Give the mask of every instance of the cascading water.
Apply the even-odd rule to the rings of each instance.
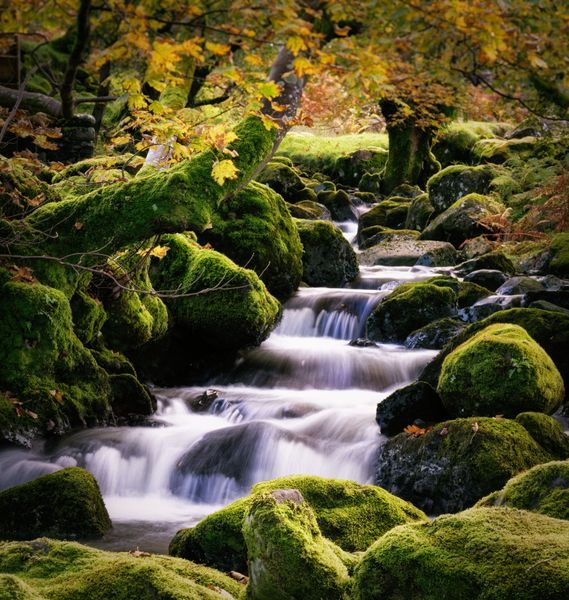
[[[207,392],[201,387],[154,389],[159,406],[150,426],[109,428],[85,430],[63,438],[57,444],[25,450],[13,449],[0,452],[0,490],[67,466],[81,465],[96,475],[114,524],[113,532],[100,544],[112,549],[128,549],[136,547],[163,552],[176,529],[194,524],[202,517],[247,492],[255,482],[298,473],[372,482],[373,463],[381,437],[375,421],[375,405],[395,389],[413,380],[436,351],[410,350],[394,345],[359,346],[348,342],[364,335],[366,317],[397,282],[420,280],[434,275],[428,268],[366,267],[352,289],[308,288],[299,290],[285,305],[282,321],[270,337],[258,348],[248,351],[229,372],[211,381]],[[341,224],[346,237],[352,239],[355,230],[352,224]]]

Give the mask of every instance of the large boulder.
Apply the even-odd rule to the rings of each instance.
[[[340,182],[345,185],[352,186],[357,186],[361,178],[367,173],[377,173],[381,172],[387,162],[388,152],[383,148],[370,146],[370,147],[359,149],[347,154],[340,156],[336,159],[332,175]]]
[[[340,287],[353,280],[358,274],[358,262],[354,251],[350,244],[343,235],[340,229],[332,223],[324,221],[317,221],[297,220],[297,225],[303,248],[303,281],[312,286],[319,286]]]
[[[267,337],[280,314],[280,304],[267,290],[265,286],[253,271],[239,267],[224,255],[201,247],[189,237],[182,234],[175,234],[163,237],[163,243],[170,249],[163,259],[155,262],[151,270],[152,283],[156,290],[177,290],[177,297],[167,298],[167,305],[173,316],[174,322],[173,329],[177,336],[185,338],[189,345],[228,351],[258,344]]]
[[[511,260],[502,253],[498,251],[493,251],[465,261],[456,266],[454,270],[457,275],[462,277],[479,270],[497,270],[509,275],[513,275],[516,270],[514,265]],[[477,281],[475,283],[481,283]]]
[[[442,242],[412,239],[406,236],[399,236],[395,238],[391,238],[378,243],[360,253],[359,258],[360,264],[369,266],[378,265],[401,266],[411,266],[426,263],[425,266],[451,266],[457,263],[457,252],[453,245],[447,242]]]
[[[436,285],[432,283],[404,283],[396,287],[374,310],[368,318],[366,325],[368,339],[385,342],[403,342],[410,333],[436,320],[456,314],[457,296],[453,289]]]
[[[96,480],[89,472],[78,467],[70,467],[38,478],[30,482],[19,485],[0,492],[0,539],[9,540],[31,539],[42,536],[47,536],[62,539],[100,537],[112,526]]]
[[[526,159],[532,156],[535,152],[538,139],[533,136],[526,136],[521,138],[503,139],[500,138],[479,140],[473,147],[473,154],[478,161],[499,164],[503,163],[515,156]]]
[[[421,235],[421,239],[447,241],[458,247],[466,240],[487,233],[491,232],[491,228],[483,223],[484,219],[502,213],[505,209],[503,205],[491,197],[478,194],[468,194],[458,200],[436,217],[426,226]]]
[[[509,324],[494,324],[482,329],[446,356],[441,369],[437,390],[447,410],[454,416],[494,415],[501,414],[512,418],[522,411],[554,412],[561,404],[564,398],[564,384],[560,374],[552,360],[538,343],[534,341],[522,327]]]
[[[476,507],[507,507],[526,510],[558,519],[563,519],[569,521],[569,461],[555,461],[537,466],[510,479],[502,489],[483,498],[477,502]]]
[[[346,600],[345,592],[349,579],[348,566],[352,566],[356,559],[344,553],[321,534],[314,513],[297,489],[279,489],[269,493],[255,495],[243,525],[243,535],[246,542],[250,577],[246,596],[252,600],[287,600],[293,598],[308,600]]]
[[[408,433],[402,433],[390,439],[380,448],[376,478],[377,484],[418,506],[430,514],[458,511],[473,505],[480,498],[501,487],[514,475],[537,464],[552,460],[552,456],[535,441],[521,425],[512,420],[481,417],[466,419],[458,419],[437,424],[432,430],[418,436]]]
[[[296,168],[280,161],[270,161],[261,173],[256,178],[258,182],[266,184],[286,200],[293,203],[303,200],[317,201],[317,194],[311,189],[307,187],[306,182]]]
[[[411,199],[402,197],[394,197],[381,201],[366,212],[361,215],[358,224],[358,239],[362,231],[370,227],[377,226],[382,226],[396,229],[400,229],[404,227]]]
[[[120,553],[102,551],[73,542],[62,542],[43,538],[29,542],[0,542],[0,598],[8,600],[39,600],[45,598],[56,600],[87,599],[140,600],[226,600],[240,597],[244,587],[232,578],[209,568],[193,564],[183,560],[134,550]]]
[[[429,199],[428,194],[422,194],[412,200],[408,208],[405,224],[405,228],[421,231],[426,227],[434,212],[434,209]]]
[[[242,533],[243,521],[256,495],[268,493],[278,489],[291,488],[299,490],[313,511],[322,534],[346,551],[363,551],[375,540],[394,526],[425,519],[424,513],[413,506],[378,487],[347,481],[327,479],[313,476],[289,476],[257,484],[253,487],[251,495],[234,502],[204,519],[193,528],[180,530],[170,543],[170,554],[212,566],[222,570],[246,571],[246,548]]]
[[[347,221],[356,219],[356,212],[349,194],[343,190],[324,190],[318,193],[318,202],[324,205],[330,212],[332,219],[336,221]]]
[[[355,600],[398,600],[405,598],[416,600],[505,600],[512,597],[518,600],[561,600],[569,596],[569,523],[556,519],[523,511],[503,508],[475,508],[456,515],[444,515],[428,523],[397,528],[381,538],[367,551],[355,570],[351,597]]]
[[[492,189],[492,180],[503,173],[503,169],[492,165],[482,165],[475,167],[460,165],[454,165],[441,170],[430,178],[427,185],[429,199],[436,213],[441,213],[450,207],[459,199],[473,193],[487,195]]]
[[[254,270],[274,296],[283,298],[291,294],[299,285],[302,275],[302,246],[297,229],[281,196],[266,186],[253,182],[237,194],[226,199],[215,213],[212,220],[212,228],[205,231],[199,237],[200,242],[204,244],[208,243],[239,265]]]

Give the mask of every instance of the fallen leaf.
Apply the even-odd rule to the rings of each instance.
[[[49,391],[50,395],[60,404],[63,404],[63,396],[61,392],[57,390],[54,389]]]
[[[76,221],[74,224],[74,228],[79,231],[80,230],[84,227],[84,224],[79,221]]]
[[[424,435],[432,430],[432,427],[422,428],[416,425],[410,425],[404,428],[404,432],[405,432],[414,436],[415,437],[420,437]]]
[[[211,174],[213,178],[218,185],[223,186],[226,180],[236,179],[239,170],[231,160],[227,159],[218,162],[213,166]]]

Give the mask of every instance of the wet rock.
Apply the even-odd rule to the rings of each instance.
[[[569,309],[569,290],[563,290],[556,291],[550,290],[542,290],[538,291],[528,290],[525,296],[525,303],[528,304],[539,301],[543,301],[551,303],[566,309]]]
[[[330,211],[322,204],[314,201],[304,200],[294,204],[287,203],[288,209],[292,217],[303,219],[324,220],[331,220],[332,218]]]
[[[456,319],[446,317],[432,322],[417,330],[408,335],[404,343],[407,348],[412,349],[440,349],[443,347],[466,327],[465,323]]]
[[[521,306],[523,301],[523,296],[496,296],[492,295],[477,302],[471,306],[463,308],[459,310],[459,315],[462,320],[472,323],[483,320],[493,314],[498,312]]]
[[[567,232],[557,234],[553,238],[550,247],[551,259],[548,266],[549,272],[560,277],[569,277],[569,233]]]
[[[435,390],[427,383],[419,381],[399,389],[394,392],[377,405],[376,419],[382,434],[389,436],[402,432],[405,427],[414,423],[419,419],[427,423],[439,422],[449,417]]]
[[[417,437],[403,432],[390,439],[380,448],[376,478],[377,484],[420,507],[430,515],[458,511],[473,505],[479,499],[501,487],[514,475],[537,464],[551,460],[551,455],[538,445],[522,426],[512,420],[481,417],[459,419],[439,423],[429,432]]]
[[[529,292],[540,292],[544,290],[544,285],[539,281],[537,279],[526,276],[516,276],[518,277],[513,277],[504,282],[496,291],[497,294],[507,295],[526,294]]]
[[[482,270],[497,270],[511,276],[515,274],[515,267],[510,259],[506,257],[503,253],[496,251],[462,262],[454,270],[458,276],[465,277],[475,271]],[[483,284],[476,280],[475,283]],[[488,288],[488,285],[483,286]]]
[[[338,221],[349,221],[356,220],[356,213],[350,197],[348,193],[342,190],[336,191],[323,191],[318,193],[318,202],[325,206],[329,211],[333,220]]]
[[[421,231],[425,228],[434,212],[434,208],[430,202],[428,194],[423,194],[413,199],[409,206],[405,223],[405,228]]]
[[[201,394],[189,400],[188,404],[193,412],[208,412],[215,400],[219,399],[219,391],[212,389],[207,389]]]
[[[368,339],[364,338],[357,338],[350,341],[349,345],[353,347],[376,347],[379,345],[378,344]]]
[[[508,276],[499,270],[493,269],[480,269],[468,273],[464,277],[464,281],[471,282],[486,288],[492,291],[495,291],[508,280]]]
[[[451,244],[444,242],[404,239],[397,238],[384,241],[362,252],[359,256],[360,264],[368,266],[378,265],[397,266],[413,266],[427,254],[437,252],[437,266],[451,266],[456,264],[457,256],[457,251]]]

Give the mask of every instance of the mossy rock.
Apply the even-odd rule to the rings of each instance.
[[[397,229],[403,228],[407,217],[407,213],[411,200],[407,198],[399,197],[381,201],[360,217],[358,225],[358,231],[374,226],[382,226]]]
[[[454,515],[444,515],[428,523],[397,528],[384,536],[366,552],[354,573],[352,599],[357,600],[399,600],[406,597],[415,600],[433,600],[443,598],[447,600],[507,600],[511,598],[518,600],[561,600],[569,596],[569,524],[560,520],[524,511],[504,508],[476,508]]]
[[[146,387],[140,383],[134,375],[127,373],[120,373],[122,374],[110,375],[109,380],[111,387],[111,405],[115,416],[128,418],[134,416],[147,415],[151,415],[156,408],[156,403]]]
[[[475,167],[460,165],[454,165],[441,170],[430,178],[427,185],[427,189],[430,201],[437,214],[441,213],[453,205],[458,199],[473,193],[484,195],[492,191],[491,183],[494,178],[504,173],[502,168],[491,165],[483,165]]]
[[[457,263],[457,251],[451,243],[413,239],[404,235],[384,240],[366,249],[359,254],[359,261],[361,265],[413,266],[427,259],[432,266],[450,266]]]
[[[569,233],[559,233],[552,238],[550,249],[552,256],[547,269],[552,273],[564,277],[569,277]]]
[[[246,569],[246,549],[241,530],[244,518],[251,505],[255,494],[265,494],[277,489],[292,488],[300,491],[314,512],[322,534],[344,550],[349,552],[365,550],[373,541],[394,526],[426,518],[423,513],[410,504],[395,497],[378,487],[348,481],[328,479],[312,476],[289,476],[257,484],[253,487],[251,495],[236,501],[204,519],[193,528],[180,530],[170,543],[169,553],[224,570],[234,569],[243,573]]]
[[[434,212],[434,209],[429,199],[428,194],[422,194],[412,200],[408,208],[405,224],[405,229],[411,229],[421,231],[427,226]]]
[[[403,240],[416,240],[419,236],[419,232],[411,230],[398,230],[380,226],[371,226],[359,232],[358,244],[360,249],[365,249],[370,248],[384,242]]]
[[[246,597],[251,600],[302,598],[306,600],[318,600],[325,598],[332,600],[348,600],[345,590],[349,581],[348,566],[355,564],[355,558],[348,555],[321,534],[314,513],[297,489],[281,489],[268,493],[255,495],[243,524],[243,535],[246,542],[250,577]]]
[[[141,555],[102,551],[72,542],[61,542],[44,538],[29,542],[0,542],[0,572],[9,579],[11,587],[31,593],[22,597],[28,600],[46,598],[54,600],[70,600],[82,598],[92,600],[133,600],[220,600],[239,597],[243,590],[243,586],[229,577],[212,569],[196,565],[180,559],[158,555]]]
[[[406,338],[404,342],[405,346],[410,349],[441,349],[452,339],[458,335],[466,326],[465,322],[449,317],[436,320],[410,333]]]
[[[565,433],[561,424],[554,418],[548,415],[537,412],[524,412],[516,415],[516,421],[522,425],[535,440],[553,456],[558,459],[565,459],[569,458],[569,436]]]
[[[225,200],[213,216],[212,227],[199,236],[200,243],[208,243],[240,265],[254,270],[263,281],[271,293],[281,299],[289,295],[299,286],[302,274],[302,246],[297,229],[281,196],[266,186],[253,182],[237,194]]]
[[[288,209],[291,216],[295,218],[321,220],[331,220],[332,218],[330,212],[326,206],[318,202],[305,200],[292,204],[288,203]]]
[[[509,480],[503,488],[483,498],[477,503],[475,507],[506,507],[525,510],[555,518],[569,521],[569,461],[555,461],[537,466]]]
[[[365,172],[362,176],[357,186],[358,189],[363,192],[368,192],[374,194],[380,194],[382,187],[382,172]]]
[[[330,190],[328,191],[322,191],[318,193],[318,202],[324,205],[330,211],[332,219],[336,221],[347,221],[355,219],[355,211],[349,194],[343,190]]]
[[[532,438],[524,427],[512,420],[500,418],[475,417],[468,419],[457,419],[436,424],[432,430],[418,437],[406,433],[402,433],[390,439],[379,449],[376,483],[389,491],[421,508],[430,515],[458,511],[473,505],[480,498],[500,488],[514,475],[537,464],[550,461],[553,457]]]
[[[336,179],[344,185],[353,186],[357,186],[365,173],[379,173],[384,167],[387,161],[388,153],[385,149],[377,147],[369,147],[357,150],[349,155],[339,156],[336,161],[334,167],[334,175]],[[365,191],[374,191],[372,190],[362,190]]]
[[[403,342],[410,333],[438,319],[453,316],[456,312],[457,295],[452,289],[427,283],[404,283],[396,287],[374,310],[369,316],[366,324],[367,330],[367,337],[372,340],[386,342]]]
[[[102,303],[82,289],[78,289],[71,299],[70,303],[72,314],[74,330],[79,339],[85,344],[87,344],[95,339],[99,334],[107,318],[107,314],[103,307]]]
[[[38,478],[30,482],[19,485],[0,492],[0,539],[10,540],[32,539],[43,535],[62,539],[97,537],[101,537],[112,525],[95,478],[87,471],[78,467],[69,467]]]
[[[480,162],[485,162],[498,164],[503,163],[515,156],[525,159],[531,157],[534,153],[538,143],[538,138],[531,136],[527,136],[522,138],[504,139],[494,138],[496,139],[486,139],[478,141],[473,148],[473,156]]]
[[[164,259],[155,262],[150,272],[154,289],[169,290],[179,290],[181,297],[165,300],[174,320],[173,329],[175,334],[186,339],[188,344],[198,347],[233,351],[243,347],[257,345],[267,337],[280,315],[280,304],[267,290],[265,286],[253,271],[239,267],[227,257],[215,251],[202,248],[189,237],[182,234],[176,234],[163,237],[163,244],[170,248]]]
[[[307,187],[306,182],[298,170],[279,161],[278,162],[270,161],[256,178],[258,182],[268,185],[272,189],[283,197],[287,201],[294,203],[304,200],[317,201],[317,194],[311,189]]]
[[[65,431],[71,427],[106,422],[109,416],[109,386],[107,374],[98,366],[90,352],[85,348],[74,332],[70,304],[62,292],[43,285],[18,282],[7,282],[0,289],[0,365],[0,389],[9,390],[22,405],[22,417],[18,416],[17,404],[5,407],[4,418],[9,421],[32,420],[40,430]]]
[[[136,376],[136,372],[134,367],[130,361],[122,354],[114,350],[110,350],[103,346],[102,346],[97,349],[91,349],[91,353],[99,365],[109,374],[122,374],[127,373]]]
[[[465,241],[491,231],[489,227],[483,224],[483,220],[502,213],[506,209],[503,205],[491,197],[473,193],[461,198],[437,216],[426,226],[421,234],[420,239],[447,241],[458,247]]]
[[[497,251],[493,251],[481,255],[463,262],[456,266],[454,272],[462,277],[473,272],[480,270],[496,270],[509,275],[514,275],[516,270],[513,263],[503,252]]]
[[[318,286],[341,287],[356,278],[359,270],[357,260],[354,250],[336,225],[326,221],[319,221],[297,220],[296,222],[303,247],[303,281],[312,286]]]
[[[446,356],[442,365],[437,390],[447,410],[454,416],[494,415],[501,414],[514,418],[519,412],[530,411],[552,413],[561,405],[565,393],[563,379],[552,360],[538,343],[534,341],[524,329],[517,325],[497,323],[482,329]]]
[[[85,175],[89,173],[112,170],[115,171],[123,171],[126,175],[134,176],[143,165],[145,161],[143,157],[131,154],[123,154],[119,156],[99,156],[79,161],[74,163],[59,171],[53,179],[54,184],[79,175]]]

